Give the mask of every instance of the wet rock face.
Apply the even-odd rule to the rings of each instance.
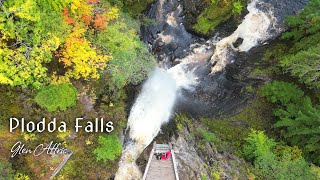
[[[246,53],[230,52],[230,63],[222,72],[215,74],[210,74],[211,65],[204,60],[189,69],[193,70],[199,79],[199,84],[195,87],[195,91],[182,91],[182,95],[178,100],[176,110],[181,111],[196,116],[215,116],[221,114],[229,114],[242,107],[251,96],[243,92],[246,86],[263,82],[268,81],[268,78],[256,78],[248,77],[250,74],[250,66],[261,59],[264,49],[258,48],[253,49]],[[181,62],[183,58],[199,58],[189,56],[198,52],[193,51],[194,46],[208,45],[206,47],[214,48],[213,44],[189,33],[185,30],[185,25],[188,25],[187,16],[197,17],[206,7],[204,1],[194,0],[187,0],[183,1],[173,0],[159,0],[153,4],[147,14],[147,16],[155,20],[156,24],[151,24],[142,28],[142,35],[143,39],[151,48],[153,52],[157,55],[161,66],[169,68]],[[272,10],[275,17],[277,29],[284,26],[284,17],[288,15],[292,15],[298,12],[310,0],[299,0],[295,1],[285,0],[276,1],[270,0],[259,0],[257,7],[263,11],[267,11]],[[233,26],[230,28],[229,24],[234,24],[234,22],[226,22],[227,26],[223,26],[219,30],[219,37],[230,35],[230,29],[235,29]],[[232,46],[236,47],[242,44],[243,39],[239,38]],[[271,32],[271,39],[277,36],[281,33],[280,32]]]
[[[246,98],[239,93],[244,86],[244,83],[232,77],[233,72],[229,73],[229,71],[214,75],[209,75],[210,71],[210,64],[207,63],[212,55],[213,51],[212,46],[212,42],[199,38],[188,33],[184,27],[183,11],[182,4],[187,3],[188,2],[179,2],[176,0],[160,0],[150,7],[151,8],[147,14],[150,18],[154,19],[157,23],[142,27],[142,35],[143,39],[151,48],[153,52],[157,55],[161,65],[168,68],[181,62],[183,58],[187,58],[194,59],[200,62],[189,69],[193,69],[195,73],[199,78],[199,83],[195,91],[191,92],[186,91],[182,92],[183,97],[179,99],[177,109],[179,111],[184,111],[189,114],[198,115],[209,115],[217,114],[221,111],[226,112],[231,111],[245,102]],[[200,2],[188,0],[196,5],[202,4]],[[200,48],[202,43],[206,48]]]
[[[310,0],[276,0],[278,1],[270,0],[259,0],[261,1],[269,4],[273,7],[273,11],[276,18],[277,16],[278,21],[283,21],[283,20],[285,17],[286,16],[297,14]],[[261,8],[268,8],[266,7],[258,7]]]
[[[258,0],[259,3],[256,4],[256,6],[259,10],[268,13],[270,10],[272,13],[274,18],[271,20],[275,22],[270,33],[270,39],[274,38],[280,35],[280,34],[286,27],[284,22],[286,16],[290,16],[299,13],[303,8],[310,0],[293,0],[295,1],[289,0],[276,0],[278,1],[270,0]]]
[[[143,40],[151,47],[153,52],[158,56],[158,60],[162,62],[166,67],[171,67],[171,61],[177,58],[182,58],[188,55],[187,51],[190,45],[195,39],[194,37],[185,30],[183,23],[182,11],[182,7],[177,0],[170,0],[166,1],[164,0],[160,0],[153,4],[147,14],[148,17],[153,19],[158,23],[154,24],[151,24],[141,28],[141,32]]]
[[[222,179],[248,179],[246,176],[245,164],[244,160],[233,155],[227,152],[222,153],[217,150],[214,144],[206,142],[201,142],[195,137],[194,132],[199,126],[195,124],[184,128],[182,132],[179,132],[177,137],[172,137],[171,141],[176,158],[178,173],[180,179],[197,180],[202,178],[200,177],[207,177],[207,179],[214,179],[217,177],[212,177],[213,172]]]
[[[207,171],[204,166],[205,162],[200,158],[194,146],[190,146],[190,144],[182,137],[180,137],[176,139],[171,142],[175,144],[174,149],[176,157],[178,173],[180,179],[189,179],[191,180],[196,179],[200,179],[202,175],[206,175],[207,178],[209,176],[208,175]]]
[[[196,86],[194,91],[182,91],[177,103],[176,112],[181,111],[196,117],[227,115],[233,114],[246,103],[248,99],[253,97],[249,94],[245,93],[245,87],[249,85],[262,84],[270,79],[267,77],[251,77],[250,74],[251,67],[261,58],[265,50],[265,47],[260,47],[254,48],[246,53],[232,52],[231,59],[232,63],[228,65],[222,72],[214,74],[210,74],[211,65],[205,60],[209,60],[212,55],[214,47],[213,43],[197,37],[187,32],[183,24],[185,20],[183,16],[196,18],[205,8],[205,1],[197,0],[187,0],[178,2],[178,0],[158,0],[151,8],[147,14],[148,17],[156,20],[156,24],[151,24],[142,28],[141,32],[143,39],[157,56],[162,65],[166,67],[170,67],[181,62],[183,58],[198,58],[202,61],[189,66],[199,79],[199,84]],[[223,172],[219,172],[222,179],[234,179],[232,174],[236,172],[238,179],[247,179],[246,174],[237,167],[231,166],[230,160],[243,164],[243,160],[228,154],[218,152],[214,145],[209,143],[205,144],[202,150],[196,143],[196,139],[189,130],[192,127],[188,127],[177,135],[171,135],[171,142],[174,146],[178,163],[178,167],[180,179],[200,179],[203,174],[209,177],[211,172],[204,165],[211,167],[216,164],[223,168]],[[291,15],[296,13],[310,0],[297,0],[299,1],[283,0],[278,1],[270,0],[260,0],[271,3],[274,7],[274,14],[282,26],[285,15]],[[228,25],[221,29],[220,37],[226,36],[233,32],[224,33],[231,30]],[[239,126],[246,128],[247,124],[243,123],[241,120],[230,123],[230,126]],[[200,59],[201,54],[196,48],[203,45],[209,48],[201,48],[209,51],[203,53]],[[242,43],[242,39],[238,39],[234,44],[235,47]],[[191,25],[186,22],[187,28]],[[199,56],[191,56],[197,54]]]
[[[245,93],[245,87],[249,85],[256,85],[261,84],[269,80],[268,78],[254,77],[250,77],[250,70],[253,65],[261,59],[265,49],[261,47],[252,48],[249,52],[241,53],[230,51],[228,55],[231,63],[220,73],[210,75],[207,67],[200,67],[195,71],[199,79],[199,83],[194,92],[183,92],[183,98],[180,98],[178,103],[177,110],[190,114],[197,117],[200,116],[216,116],[218,115],[234,113],[246,103],[248,99],[252,98],[249,94]],[[284,26],[284,17],[288,15],[292,15],[302,9],[308,0],[297,1],[293,2],[286,0],[276,1],[262,0],[256,6],[263,11],[267,11],[272,10],[275,17],[274,21],[277,21],[275,30]],[[275,32],[271,32],[271,39],[280,35],[280,31]],[[242,43],[243,39],[239,39],[232,45],[235,47]]]
[[[236,48],[238,48],[243,42],[243,38],[238,38],[235,42],[234,44],[233,42],[233,46]]]
[[[216,9],[211,8],[210,14],[218,13],[218,15],[211,17],[208,13],[204,13],[206,10],[211,5],[211,1],[195,0],[185,0],[180,2],[183,5],[184,11],[183,13],[185,17],[185,26],[188,31],[195,33],[199,33],[208,37],[212,35],[218,31],[214,29],[221,29],[224,25],[231,24],[230,22],[237,24],[237,22],[231,22],[238,18],[242,18],[242,16],[246,14],[245,6],[242,15],[234,14],[232,16],[237,18],[231,18],[227,15],[222,12],[217,12],[232,2],[228,2],[227,4],[221,4],[217,5]],[[258,8],[262,10],[269,11],[270,7],[273,7],[274,16],[278,18],[275,20],[279,22],[278,26],[284,29],[283,22],[284,18],[289,15],[293,15],[300,11],[310,0],[281,0],[277,1],[271,0],[257,0],[260,2]],[[210,27],[212,29],[205,33],[195,29],[195,25],[199,19],[199,16],[204,14],[208,14],[204,16],[203,15],[202,20],[207,20],[209,24],[212,23],[222,17],[225,17],[221,19],[217,26]],[[223,22],[228,21],[227,24]],[[244,6],[247,3],[243,3]]]
[[[245,82],[236,79],[232,77],[225,73],[220,73],[222,74],[204,76],[200,81],[199,85],[196,87],[196,91],[192,93],[187,91],[184,92],[184,98],[180,98],[178,104],[177,108],[178,110],[189,114],[195,117],[208,116],[215,116],[221,114],[228,114],[232,112],[240,107],[246,102],[249,97],[245,94],[241,93],[246,84]]]
[[[184,11],[183,13],[185,17],[185,26],[188,31],[193,32],[193,26],[196,24],[198,16],[208,7],[209,3],[203,0],[185,0],[181,1],[181,3],[183,6]]]

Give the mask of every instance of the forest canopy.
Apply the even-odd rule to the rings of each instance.
[[[140,22],[129,15],[122,3],[116,3],[110,0],[0,0],[0,7],[0,143],[0,179],[49,179],[48,174],[52,174],[54,169],[60,162],[59,157],[43,156],[36,158],[32,156],[22,156],[11,161],[7,157],[13,140],[19,139],[30,146],[52,141],[58,141],[64,148],[72,149],[73,153],[72,157],[57,176],[58,179],[77,179],[82,176],[94,180],[97,171],[101,177],[108,177],[113,172],[111,167],[115,167],[122,150],[121,142],[119,137],[126,123],[126,95],[125,88],[134,85],[141,83],[155,66],[155,59],[139,36]],[[8,119],[13,116],[20,117],[37,121],[41,118],[55,117],[57,121],[64,120],[70,124],[74,124],[74,119],[80,117],[91,119],[101,117],[114,123],[115,128],[111,137],[105,133],[87,134],[75,133],[68,129],[66,133],[55,134],[44,132],[40,134],[19,132],[15,134],[10,134],[7,129],[9,123]],[[36,169],[35,165],[42,165]],[[111,171],[105,172],[106,168]]]
[[[215,41],[221,37],[212,35],[217,32],[223,32],[221,38],[235,30],[248,12],[245,6],[253,1],[241,0],[186,0],[163,1],[147,0],[0,0],[0,179],[48,179],[64,160],[65,156],[18,156],[9,160],[12,142],[17,141],[33,146],[46,142],[54,141],[73,152],[55,179],[112,179],[117,171],[122,151],[126,146],[128,133],[125,129],[131,106],[141,87],[140,85],[156,65],[156,60],[151,51],[158,56],[160,62],[164,55],[169,55],[168,61],[173,67],[191,54],[192,59],[203,46],[208,54],[215,49]],[[189,94],[182,90],[177,97],[193,94],[190,100],[195,100],[194,104],[186,98],[186,108],[177,107],[177,114],[170,123],[165,124],[161,135],[155,141],[165,143],[176,140],[173,145],[181,142],[181,147],[192,148],[192,164],[199,155],[202,168],[196,167],[195,174],[202,179],[303,179],[319,179],[320,175],[320,94],[320,0],[310,0],[310,3],[294,15],[285,18],[286,30],[276,38],[248,52],[233,53],[231,48],[224,52],[230,53],[236,61],[225,68],[223,73],[207,74],[205,66],[191,72],[206,78],[198,78],[200,84]],[[103,118],[102,122],[113,122],[114,131],[92,133],[76,132],[69,128],[65,133],[31,132],[21,132],[9,133],[7,129],[10,117],[20,117],[37,121],[42,118],[55,118],[60,123],[62,119],[72,126],[76,124],[75,119],[81,117],[99,123],[97,116]],[[186,30],[192,38],[186,47],[180,47],[179,33]],[[148,159],[143,154],[136,161],[142,169]],[[161,13],[168,18],[166,22],[153,17],[152,13]],[[173,39],[168,45],[160,34],[170,37],[172,32]],[[187,112],[189,108],[199,112],[199,116]],[[198,63],[194,63],[187,68],[192,69]],[[241,37],[232,46],[242,42]],[[152,99],[147,104],[154,105]],[[205,114],[206,108],[212,112]],[[209,37],[215,37],[208,42]]]
[[[1,7],[0,20],[0,83],[12,86],[32,87],[37,89],[44,85],[53,84],[69,83],[75,80],[83,79],[81,80],[98,79],[102,71],[110,64],[109,70],[117,84],[122,86],[131,82],[136,83],[142,81],[152,68],[154,59],[148,52],[145,46],[141,44],[137,34],[138,30],[133,27],[129,27],[122,21],[131,19],[126,16],[116,7],[111,5],[107,2],[100,3],[99,0],[70,0],[66,1],[62,0],[55,1],[37,0],[16,0],[14,1],[4,1]],[[147,57],[143,58],[137,55],[141,53]],[[125,76],[125,71],[120,69],[130,70]],[[136,72],[144,72],[140,74]]]

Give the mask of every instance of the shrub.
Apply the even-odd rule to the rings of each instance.
[[[290,103],[294,103],[298,101],[304,96],[304,92],[301,90],[295,85],[291,83],[280,81],[273,81],[273,82],[266,85],[262,87],[262,95],[266,97],[267,97],[267,99],[273,103],[279,103],[285,105]]]
[[[233,7],[232,12],[235,14],[240,14],[242,12],[243,8],[243,6],[241,2],[239,1],[237,1],[233,3]]]
[[[105,161],[111,160],[112,161],[119,157],[121,155],[121,151],[122,147],[121,143],[119,139],[116,135],[110,135],[106,136],[99,136],[99,138],[98,140],[99,146],[95,149],[93,153],[95,154],[98,161],[100,160]]]
[[[12,167],[10,163],[6,162],[1,160],[0,163],[0,179],[13,179],[14,174],[14,170],[13,172]]]
[[[123,21],[119,21],[109,25],[107,32],[99,32],[93,40],[99,45],[105,48],[112,53],[112,58],[109,62],[107,69],[110,73],[114,82],[118,87],[122,87],[128,83],[137,84],[145,79],[147,76],[155,66],[155,59],[143,43],[142,43],[137,35],[137,30],[131,26],[136,26],[127,16]]]
[[[215,134],[208,131],[202,128],[197,128],[197,131],[201,138],[204,138],[202,139],[206,142],[214,142],[215,138],[216,140],[216,136]]]
[[[296,86],[289,83],[275,81],[271,83],[266,85],[262,89],[262,94],[268,98],[272,102],[278,104],[278,107],[274,110],[274,114],[278,119],[274,126],[277,128],[283,128],[286,130],[284,136],[292,145],[296,145],[303,149],[304,153],[308,159],[315,163],[320,164],[320,148],[319,144],[320,140],[320,123],[319,119],[320,115],[320,106],[313,106],[310,98],[304,95],[303,91]]]
[[[29,176],[21,173],[18,173],[14,176],[14,180],[30,180]]]
[[[319,33],[320,27],[320,10],[319,12],[320,4],[320,0],[311,0],[305,7],[303,11],[302,12],[295,16],[290,16],[286,18],[286,22],[289,27],[290,27],[290,31],[284,33],[283,38],[291,38],[295,40],[295,41],[299,41],[302,37],[317,33]]]
[[[262,156],[271,155],[269,154],[276,145],[276,143],[273,139],[269,139],[264,133],[263,131],[258,131],[252,130],[246,139],[247,144],[245,145],[244,150],[244,155],[249,159],[253,159],[258,158]]]
[[[303,83],[312,88],[320,88],[320,73],[317,68],[318,67],[320,66],[320,44],[317,45],[306,50],[301,51],[293,55],[288,55],[281,59],[280,65],[286,70],[293,76],[298,78],[301,83]]]
[[[190,126],[191,124],[191,122],[189,118],[184,114],[180,113],[181,114],[176,114],[175,121],[177,128],[180,132],[183,132],[183,127],[186,126]]]
[[[148,6],[154,2],[156,1],[154,0],[138,0],[140,1],[132,0],[122,0],[122,1],[124,5],[123,9],[128,12],[131,16],[136,17],[140,15],[145,11]]]
[[[200,33],[205,34],[206,34],[212,31],[216,26],[230,18],[232,14],[233,8],[232,0],[227,0],[223,1],[211,1],[212,3],[205,9],[202,12],[197,18],[196,23],[193,27],[193,29]]]
[[[45,108],[49,111],[55,111],[59,109],[64,110],[69,107],[73,106],[76,104],[77,92],[76,88],[74,87],[70,84],[63,84],[59,85],[51,85],[41,88],[39,92],[37,94],[35,98],[35,100],[41,107]]]
[[[315,174],[313,170],[303,157],[299,156],[295,156],[295,158],[291,157],[292,152],[297,152],[296,148],[287,147],[284,149],[281,147],[277,152],[277,154],[274,153],[277,143],[272,139],[267,137],[262,131],[258,131],[252,130],[247,139],[246,138],[247,143],[244,149],[244,153],[246,157],[252,160],[254,165],[254,174],[258,176],[257,180],[258,179],[317,179]]]

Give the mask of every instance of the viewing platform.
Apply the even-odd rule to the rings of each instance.
[[[171,180],[179,180],[174,150],[171,149],[170,145],[166,144],[158,144],[154,143],[154,145],[149,157],[149,159],[143,176],[143,180],[164,180],[162,179]],[[157,159],[156,155],[154,154],[158,153],[163,154],[163,153],[167,153],[170,152],[170,154],[166,160],[161,159]]]

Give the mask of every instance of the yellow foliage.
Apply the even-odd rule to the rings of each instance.
[[[76,26],[73,32],[67,37],[64,51],[62,53],[63,57],[59,60],[64,63],[64,64],[67,69],[66,76],[72,78],[78,79],[82,78],[86,79],[90,78],[97,79],[99,78],[98,70],[103,70],[106,66],[107,61],[111,58],[109,55],[101,55],[97,53],[97,49],[92,46],[89,41],[85,39],[82,35],[86,30],[83,28],[79,28]]]
[[[16,16],[20,17],[20,18],[32,21],[39,21],[40,19],[40,11],[38,11],[36,2],[31,0],[26,0],[25,2],[18,7],[16,6],[10,7],[9,10],[10,11],[14,12]]]
[[[93,143],[90,139],[86,139],[88,140],[85,140],[86,145],[92,145]]]
[[[51,81],[50,84],[55,85],[70,83],[70,78],[65,76],[57,76],[55,71],[51,77]]]
[[[68,180],[69,178],[64,175],[59,175],[57,179],[62,180]]]
[[[43,43],[42,48],[46,51],[53,51],[57,49],[61,44],[61,42],[60,38],[57,37],[53,35],[50,39],[47,40]],[[50,33],[49,35],[51,35]]]
[[[119,9],[116,7],[112,7],[108,10],[107,15],[108,19],[111,20],[118,19],[119,15]]]
[[[83,15],[92,16],[93,14],[93,6],[87,3],[86,0],[73,0],[70,6],[70,10],[72,14],[73,18],[77,19],[79,20],[82,16]]]
[[[30,180],[29,176],[27,175],[25,175],[21,173],[17,173],[14,178],[14,180]]]
[[[64,132],[59,132],[57,136],[58,137],[62,140],[65,140],[66,137],[70,136],[71,132],[69,129],[68,131]]]
[[[320,179],[320,167],[312,164],[311,167],[312,172],[315,174],[317,179]]]
[[[23,136],[24,140],[29,141],[31,141],[37,139],[34,133],[23,133]]]
[[[86,80],[90,78],[96,79],[99,78],[99,71],[105,69],[107,65],[107,61],[111,59],[111,56],[103,50],[97,48],[86,38],[88,34],[93,34],[105,30],[109,21],[119,18],[119,9],[115,7],[103,6],[96,0],[69,0],[65,1],[61,0],[55,2],[48,0],[16,0],[12,1],[6,1],[4,10],[6,15],[0,16],[0,30],[2,35],[0,38],[0,84],[4,84],[12,86],[20,86],[25,87],[30,86],[38,88],[49,83],[56,85],[69,82],[73,79],[78,79],[82,78]],[[44,65],[57,58],[64,64],[65,70],[55,69],[61,66]],[[56,17],[57,21],[55,26],[51,26],[51,17]],[[57,12],[50,13],[51,8],[56,9]],[[44,16],[48,10],[48,17]],[[63,23],[57,24],[61,19]],[[99,9],[99,11],[94,10]]]
[[[7,77],[2,74],[4,73],[0,73],[0,84],[7,84],[12,85],[13,83],[13,81],[8,78]]]
[[[42,66],[42,62],[49,59],[45,58],[51,51],[46,51],[41,47],[35,47],[32,49],[26,49],[29,47],[22,46],[14,50],[8,48],[0,45],[0,74],[1,74],[0,79],[0,83],[15,85],[20,85],[24,86],[27,84],[31,84],[34,80],[35,76],[39,81],[33,82],[33,86],[37,88],[41,85],[42,82],[46,81],[46,71],[47,71],[46,67]],[[28,56],[27,56],[19,52],[28,52]],[[5,76],[6,78],[1,77],[1,76]]]

